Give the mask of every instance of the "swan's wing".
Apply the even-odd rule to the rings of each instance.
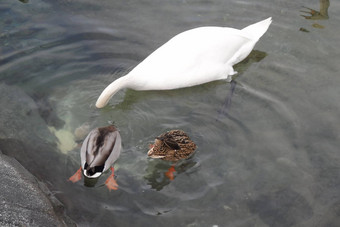
[[[239,35],[242,36],[249,38],[249,42],[245,43],[242,46],[234,55],[229,61],[229,64],[234,65],[238,63],[247,57],[250,53],[259,39],[268,29],[272,21],[272,17],[270,17],[266,19],[248,26],[239,31]]]
[[[246,58],[250,53],[253,49],[257,41],[251,40],[248,41],[250,42],[246,42],[241,46],[240,47],[228,61],[227,64],[228,65],[232,66],[240,62]]]

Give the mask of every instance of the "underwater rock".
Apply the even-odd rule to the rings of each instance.
[[[33,99],[17,86],[10,86],[3,83],[0,86],[0,105],[4,107],[0,109],[0,125],[2,126],[0,132],[0,150],[5,154],[9,156],[14,157],[26,168],[37,177],[38,175],[42,175],[49,170],[50,165],[47,164],[51,162],[53,166],[60,159],[64,158],[58,148],[58,138],[52,133],[50,131],[44,120],[40,115],[36,104]]]
[[[0,226],[51,226],[51,223],[56,223],[55,226],[69,226],[53,213],[58,210],[61,217],[65,218],[64,214],[63,207],[58,200],[52,198],[51,194],[45,186],[44,189],[45,194],[40,190],[43,184],[35,179],[51,182],[60,182],[60,170],[52,167],[69,160],[67,156],[62,155],[57,149],[57,139],[49,130],[45,122],[40,115],[36,103],[22,90],[16,86],[10,86],[0,82],[0,103],[2,107],[0,110],[0,150],[3,154],[0,155],[0,170],[2,174],[0,189],[0,198],[3,203],[0,207]],[[35,177],[28,173],[24,168],[30,171]],[[56,204],[56,207],[51,208],[51,203]],[[17,161],[12,158],[6,156],[14,157]]]
[[[74,130],[74,136],[76,141],[80,141],[84,140],[87,135],[90,131],[90,124],[87,122],[84,123],[80,126]]]
[[[2,108],[0,108],[0,122],[1,128],[0,135],[0,139],[16,139],[34,145],[36,145],[39,140],[39,142],[43,141],[47,143],[55,144],[57,141],[56,137],[49,131],[44,120],[40,116],[37,106],[33,99],[26,94],[23,90],[16,86],[11,86],[1,83],[0,86],[0,104]]]
[[[70,151],[77,147],[77,143],[75,141],[74,135],[69,131],[65,129],[60,129],[58,130],[53,127],[49,127],[49,129],[58,139],[58,148],[62,153],[66,154]]]
[[[58,129],[62,128],[65,124],[65,122],[57,116],[55,109],[55,102],[52,101],[47,98],[45,94],[41,93],[36,93],[32,95],[32,97],[36,104],[37,105],[38,111],[41,117],[45,120],[46,124],[57,129]]]

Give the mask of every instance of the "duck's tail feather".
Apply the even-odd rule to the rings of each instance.
[[[243,32],[250,38],[254,40],[257,40],[266,32],[270,25],[272,21],[272,18],[270,17],[266,19],[256,23],[250,25],[242,29]]]

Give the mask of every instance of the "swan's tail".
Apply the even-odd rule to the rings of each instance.
[[[242,29],[243,32],[250,38],[257,41],[267,30],[269,27],[272,21],[272,18],[270,17],[266,19],[261,21],[254,24],[252,24]]]

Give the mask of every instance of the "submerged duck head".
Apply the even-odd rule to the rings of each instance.
[[[180,130],[171,130],[156,137],[154,144],[150,145],[150,149],[148,152],[148,156],[152,158],[158,158],[163,160],[172,161],[177,161],[181,159],[185,159],[189,157],[195,150],[197,146],[189,137],[184,131]]]

